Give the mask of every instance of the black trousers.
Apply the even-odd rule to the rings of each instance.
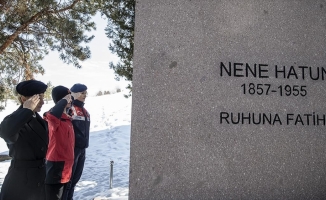
[[[64,189],[63,196],[62,200],[73,200],[73,196],[75,187],[78,182],[80,179],[84,168],[85,158],[85,148],[79,148],[75,147],[74,152],[74,157],[75,155],[73,168],[72,170],[72,174],[70,182],[67,183]]]
[[[62,200],[62,193],[63,195],[64,188],[66,184],[58,183],[60,184],[45,184],[46,198],[46,200]]]

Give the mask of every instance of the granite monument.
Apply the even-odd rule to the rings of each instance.
[[[129,199],[133,200],[150,199],[160,200],[181,199],[189,200],[208,199],[326,199],[326,97],[326,0],[292,0],[288,1],[230,0],[136,0],[134,69],[133,86]]]

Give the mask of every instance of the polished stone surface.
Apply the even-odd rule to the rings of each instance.
[[[130,172],[130,187],[129,196],[130,200],[153,199],[158,200],[183,199],[326,199],[326,106],[325,102],[326,56],[326,1],[295,0],[291,1],[225,0],[137,0],[134,63]]]

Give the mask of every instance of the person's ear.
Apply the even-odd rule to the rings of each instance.
[[[21,96],[20,97],[23,104],[28,98],[29,97]]]

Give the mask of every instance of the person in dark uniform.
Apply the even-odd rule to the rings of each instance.
[[[43,104],[44,93],[48,86],[42,82],[34,80],[28,80],[20,83],[15,87],[18,94],[21,105],[16,111],[4,118],[0,125],[0,135],[6,142],[9,149],[9,154],[12,158],[10,167],[2,185],[0,196],[0,200],[45,200],[45,186],[44,184],[46,173],[44,165],[48,144],[48,132],[47,127],[41,116],[36,112],[39,112]]]
[[[76,185],[80,179],[84,168],[86,149],[89,145],[90,118],[90,115],[86,109],[84,108],[85,100],[87,96],[87,86],[83,84],[78,83],[74,84],[70,90],[72,95],[74,99],[71,107],[69,111],[69,115],[71,116],[74,130],[75,134],[74,160],[72,175],[70,182],[66,185],[64,189],[63,200],[73,200],[74,189]]]

